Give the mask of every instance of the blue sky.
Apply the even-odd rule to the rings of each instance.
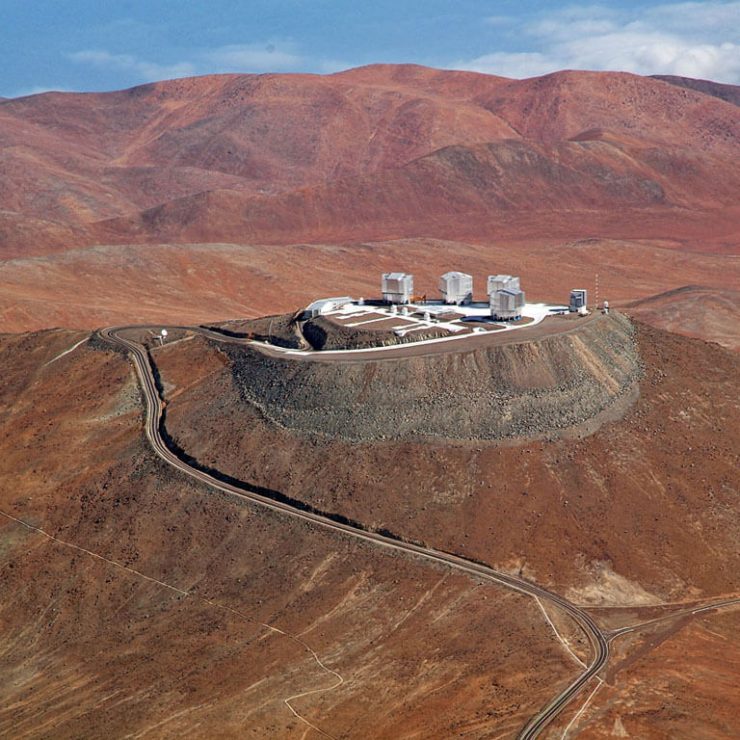
[[[0,0],[0,95],[9,97],[52,89],[88,91],[118,89],[158,79],[223,72],[329,72],[375,62],[411,62],[446,68],[468,69],[514,77],[528,77],[563,68],[624,70],[645,74],[678,74],[740,84],[740,2],[734,0],[664,3],[629,0],[601,4],[516,0],[373,0],[369,2],[330,0]]]

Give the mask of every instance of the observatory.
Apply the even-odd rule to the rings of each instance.
[[[456,271],[450,271],[441,276],[439,283],[439,289],[441,293],[445,304],[450,304],[459,305],[472,303],[473,297],[473,279],[471,275]]]
[[[411,302],[413,295],[413,275],[399,272],[382,274],[382,290],[383,300],[388,303],[395,304],[407,304]]]
[[[498,290],[508,289],[509,290],[520,290],[520,279],[518,276],[504,275],[489,275],[487,282],[487,292],[489,296]]]
[[[523,308],[525,304],[525,294],[520,288],[520,280],[519,276],[503,275],[493,275],[488,277],[487,287],[488,289],[491,317],[496,320],[515,320],[521,318]]]
[[[523,308],[525,304],[525,293],[517,288],[511,289],[496,290],[490,297],[490,309],[492,318],[499,320],[513,320],[521,318]]]

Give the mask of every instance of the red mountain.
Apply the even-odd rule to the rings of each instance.
[[[734,85],[718,83],[713,81],[696,79],[669,75],[652,75],[654,79],[662,80],[671,84],[697,91],[716,97],[736,105],[740,106],[740,88]]]
[[[421,67],[381,65],[330,75],[223,75],[164,82],[111,93],[89,94],[51,93],[0,102],[0,248],[2,256],[27,255],[94,243],[185,241],[324,241],[422,235],[486,239],[492,231],[525,238],[546,232],[565,237],[593,236],[689,237],[726,241],[737,227],[737,159],[740,123],[737,107],[709,92],[646,77],[617,73],[563,72],[521,81],[464,72],[440,71]]]

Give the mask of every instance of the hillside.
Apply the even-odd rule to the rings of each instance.
[[[708,538],[701,547],[709,559],[715,545],[729,554],[737,526],[727,520],[736,458],[738,355],[714,346],[637,324],[637,347],[646,367],[639,385],[639,400],[593,434],[547,442],[491,444],[498,428],[486,425],[485,410],[497,408],[499,420],[516,425],[521,401],[573,415],[573,400],[560,388],[565,377],[581,377],[585,397],[595,381],[618,397],[620,385],[629,377],[628,338],[615,315],[562,336],[496,348],[399,360],[357,361],[346,366],[333,363],[267,360],[265,379],[253,366],[249,349],[205,344],[201,338],[153,351],[169,394],[168,427],[182,449],[228,473],[264,484],[369,522],[422,538],[425,532],[439,532],[438,547],[453,550],[462,530],[468,554],[504,565],[522,556],[537,578],[562,588],[584,589],[602,562],[658,599],[671,599],[740,589],[729,561],[716,572],[703,566],[693,522]],[[473,416],[456,417],[446,395],[479,409]],[[624,595],[609,592],[608,577],[592,597],[616,604]],[[531,425],[541,420],[531,408],[521,417]],[[551,419],[536,434],[564,427]],[[542,537],[541,547],[530,540],[536,529]],[[280,387],[289,382],[293,391],[280,395]],[[190,380],[188,367],[203,368]],[[578,421],[591,418],[599,407],[594,407]],[[406,424],[391,423],[397,412]],[[386,396],[379,391],[394,379]],[[323,475],[328,466],[335,472],[329,479]],[[505,532],[495,525],[507,521]],[[388,431],[377,422],[387,419]]]
[[[594,287],[595,275],[599,274],[601,295],[618,307],[687,284],[707,284],[720,291],[734,289],[740,269],[740,260],[724,240],[718,240],[710,253],[702,252],[705,242],[586,239],[566,242],[543,239],[488,241],[479,244],[420,238],[382,242],[354,242],[344,245],[174,244],[109,246],[70,250],[53,255],[4,261],[0,273],[0,330],[23,331],[59,326],[89,329],[104,325],[132,323],[197,323],[288,312],[323,295],[373,296],[378,293],[380,273],[400,269],[414,272],[418,289],[434,294],[439,276],[454,266],[475,275],[477,295],[483,298],[485,276],[493,271],[521,275],[529,299],[562,303],[573,286]]]
[[[678,151],[663,150],[658,152],[605,136],[602,132],[587,132],[575,140],[549,146],[511,140],[473,146],[451,146],[393,169],[272,196],[252,196],[221,190],[176,200],[134,216],[116,219],[99,225],[99,241],[106,243],[133,241],[201,242],[210,240],[251,242],[346,241],[361,238],[408,237],[420,234],[444,238],[480,238],[493,230],[501,238],[533,239],[546,233],[552,238],[582,238],[597,233],[619,238],[698,238],[707,226],[695,214],[712,219],[713,237],[734,233],[739,212],[735,195],[740,191],[740,175],[732,168],[720,179],[715,174],[727,166],[720,157],[691,155]]]
[[[740,510],[737,472],[740,468],[740,199],[740,87],[684,78],[565,71],[525,80],[407,65],[373,65],[334,74],[218,75],[161,82],[109,93],[47,93],[0,101],[0,677],[0,737],[168,737],[509,738],[576,679],[598,654],[606,661],[542,737],[740,738]],[[315,298],[331,295],[378,296],[381,272],[413,272],[415,292],[436,296],[439,276],[450,269],[471,273],[479,300],[489,273],[519,274],[529,302],[566,303],[571,288],[588,288],[590,305],[609,300],[612,312],[550,317],[531,327],[476,333],[440,345],[408,344],[374,354],[296,355],[210,333],[199,325],[226,323],[264,338],[299,332],[289,318]],[[328,346],[363,345],[391,329],[322,317],[314,325],[332,332]],[[143,324],[117,333],[147,347],[129,356],[101,326]]]
[[[95,737],[136,733],[166,735],[196,730],[205,735],[302,738],[310,724],[334,736],[411,737],[427,731],[442,736],[515,731],[579,669],[558,642],[533,599],[412,558],[386,552],[221,495],[173,471],[153,455],[142,432],[142,401],[132,368],[123,355],[86,340],[87,334],[60,330],[0,337],[0,591],[0,734],[16,736]]]
[[[563,72],[522,81],[412,66],[376,65],[333,75],[224,75],[157,83],[114,93],[49,93],[0,102],[0,161],[5,175],[0,191],[3,256],[33,255],[86,244],[176,241],[327,241],[405,236],[486,237],[493,223],[507,234],[533,235],[510,218],[515,210],[549,215],[543,225],[564,236],[620,236],[630,217],[614,220],[615,213],[634,208],[643,225],[642,238],[676,235],[675,219],[705,236],[737,227],[737,212],[726,208],[737,189],[736,158],[740,117],[735,106],[712,95],[659,80],[620,73]],[[521,184],[533,178],[529,193]]]
[[[523,339],[513,345],[491,346],[460,354],[453,343],[444,345],[445,353],[431,357],[407,348],[414,356],[372,363],[331,361],[299,362],[289,359],[266,357],[258,351],[238,346],[223,348],[232,366],[234,383],[242,406],[257,408],[275,426],[298,433],[317,433],[350,441],[425,439],[463,439],[490,440],[534,436],[549,436],[580,424],[630,399],[640,372],[630,322],[616,315],[583,320],[547,319],[541,331],[558,332],[532,343]]]
[[[405,268],[433,287],[438,274],[452,268],[478,274],[500,271],[522,274],[531,298],[561,302],[575,284],[594,288],[599,274],[600,296],[620,305],[693,283],[731,291],[738,283],[737,245],[740,181],[737,169],[740,117],[729,88],[700,81],[664,80],[619,73],[561,72],[525,81],[406,65],[373,65],[331,75],[221,75],[161,82],[112,93],[48,93],[0,102],[0,330],[23,331],[58,325],[85,328],[125,321],[201,322],[276,313],[331,293],[375,294],[379,272]],[[697,333],[732,344],[713,321],[692,321]],[[666,318],[646,310],[644,318],[666,327]]]
[[[510,735],[580,669],[557,633],[585,658],[584,646],[561,613],[549,612],[556,634],[536,601],[400,554],[393,555],[218,493],[183,476],[154,457],[142,432],[142,399],[128,359],[85,333],[59,330],[0,337],[0,553],[0,588],[11,596],[0,604],[2,693],[0,728],[13,734],[75,736],[160,729],[179,734],[196,724],[206,732],[302,737],[309,723],[334,736],[411,737],[430,730],[439,735]],[[725,737],[737,734],[738,705],[732,668],[738,658],[736,609],[692,615],[691,606],[739,594],[737,540],[738,356],[719,347],[636,324],[634,340],[642,365],[638,395],[597,428],[580,425],[564,438],[488,440],[457,423],[447,439],[420,439],[416,429],[401,430],[401,439],[351,441],[336,428],[270,422],[271,399],[264,393],[259,406],[242,394],[240,349],[177,330],[171,343],[152,352],[167,399],[167,429],[187,454],[228,475],[277,490],[307,504],[526,576],[585,606],[607,629],[648,622],[614,643],[605,682],[584,713],[569,707],[552,731],[558,737],[572,719],[581,732],[608,737],[616,725],[629,733]],[[559,393],[547,341],[563,341],[558,357],[610,387],[625,369],[610,358],[603,329],[624,329],[625,320],[615,315],[587,323],[574,334],[526,344],[526,372],[516,373],[523,349],[519,343],[498,347],[495,359],[484,351],[432,354],[411,360],[405,371],[432,379],[457,356],[460,366],[502,366],[500,393],[533,392],[542,403]],[[369,414],[382,400],[372,387],[395,368],[384,361],[360,362],[353,372],[339,376],[326,366],[326,384],[315,389],[338,414],[362,394]],[[469,395],[484,378],[446,368],[447,389]],[[417,426],[449,418],[443,403],[418,408]],[[303,372],[297,367],[272,367],[273,379]],[[679,608],[684,616],[650,622]],[[310,370],[320,383],[322,362]]]
[[[735,105],[740,105],[740,90],[737,85],[724,84],[706,80],[702,80],[670,75],[653,75],[652,77],[669,83],[678,86],[704,93],[713,96],[731,103]]]
[[[584,426],[566,438],[535,441],[523,438],[495,444],[450,415],[429,379],[444,378],[446,388],[464,399],[480,390],[468,373],[441,372],[445,362],[481,368],[480,386],[486,384],[486,352],[413,358],[406,367],[394,367],[394,361],[354,362],[340,378],[331,364],[313,362],[307,371],[296,361],[271,368],[276,388],[285,376],[296,380],[296,391],[286,403],[308,405],[301,377],[309,371],[324,397],[308,400],[327,409],[325,423],[301,424],[301,414],[277,418],[278,403],[266,393],[259,398],[244,396],[241,354],[249,351],[196,338],[153,351],[168,400],[167,426],[178,445],[196,460],[235,478],[269,486],[326,511],[340,512],[377,529],[385,528],[446,551],[455,551],[544,583],[592,609],[607,624],[618,626],[652,618],[683,603],[738,596],[736,468],[738,443],[738,356],[721,348],[637,324],[636,338],[644,369],[637,400],[595,431]],[[632,736],[655,734],[724,737],[735,735],[737,710],[733,673],[738,656],[737,611],[707,615],[707,621],[679,620],[648,628],[638,637],[614,644],[615,657],[602,693],[589,710],[583,731],[607,738],[618,720]],[[420,387],[434,396],[408,430],[393,429],[370,440],[350,440],[336,425],[337,416],[353,410],[366,422],[375,407],[386,403],[373,390],[387,376],[411,373],[428,378]],[[517,381],[548,397],[538,371],[549,364],[547,351],[535,343]],[[448,424],[448,439],[419,438],[433,423]],[[498,356],[504,396],[509,382],[507,361]],[[514,364],[521,347],[500,348]],[[602,354],[586,332],[578,340]],[[595,368],[581,353],[585,373]],[[700,666],[702,681],[693,672]]]
[[[690,285],[665,292],[630,303],[627,308],[630,314],[650,323],[680,334],[708,339],[735,350],[740,349],[740,337],[738,331],[738,322],[740,322],[740,291],[703,286]]]

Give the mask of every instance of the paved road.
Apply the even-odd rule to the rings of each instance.
[[[548,602],[561,609],[572,617],[588,639],[592,652],[591,661],[580,675],[528,722],[518,736],[523,739],[535,738],[584,688],[609,660],[609,646],[607,637],[588,613],[560,596],[524,579],[497,571],[489,567],[449,553],[405,542],[396,538],[365,530],[273,499],[251,490],[247,484],[238,487],[221,481],[183,461],[169,449],[161,434],[163,403],[158,391],[147,350],[140,344],[120,336],[120,332],[137,327],[120,327],[101,330],[100,335],[112,344],[125,348],[133,359],[145,396],[147,408],[145,427],[146,435],[156,454],[169,464],[201,482],[233,496],[334,531],[388,549],[402,552],[444,565]]]
[[[705,604],[695,604],[694,606],[673,611],[668,613],[640,623],[626,627],[619,628],[604,634],[606,634],[608,643],[623,635],[638,631],[653,624],[675,619],[685,616],[691,616],[728,607],[740,605],[740,598],[736,597]]]

